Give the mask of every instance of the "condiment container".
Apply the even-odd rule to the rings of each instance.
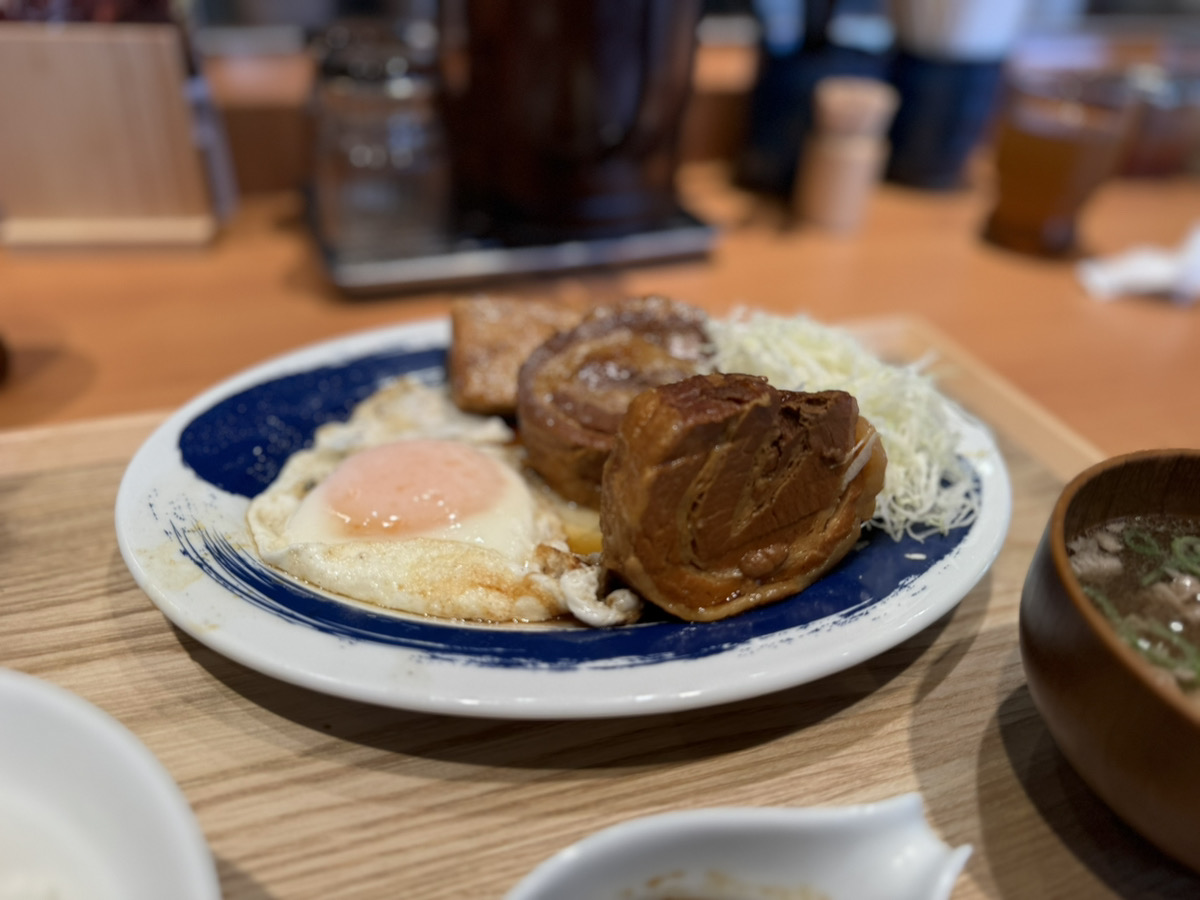
[[[819,82],[814,92],[814,132],[805,150],[800,176],[796,182],[794,202],[801,219],[832,231],[846,234],[855,231],[862,222],[871,192],[879,180],[888,152],[886,133],[898,103],[898,94],[890,85],[876,79],[853,77],[830,77]]]
[[[324,80],[316,89],[317,139],[315,190],[318,230],[325,245],[344,260],[369,261],[420,256],[444,251],[449,241],[451,205],[449,160],[434,97],[434,86],[428,78],[407,75],[375,81],[340,77]]]

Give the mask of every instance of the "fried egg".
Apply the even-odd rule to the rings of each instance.
[[[523,478],[519,450],[510,443],[512,434],[502,420],[460,413],[443,390],[404,378],[362,403],[348,421],[318,428],[312,448],[293,453],[273,483],[250,503],[247,520],[260,556],[266,563],[324,590],[370,604],[437,617],[490,621],[544,621],[569,614],[573,595],[596,595],[599,567],[569,550],[561,517],[538,489],[533,491]]]

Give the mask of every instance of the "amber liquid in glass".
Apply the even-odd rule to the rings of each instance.
[[[1080,105],[1048,101],[1044,104],[1030,103],[1014,110],[1004,123],[998,137],[995,154],[998,194],[996,205],[984,228],[984,238],[993,243],[1023,253],[1053,257],[1072,256],[1079,252],[1075,223],[1083,205],[1116,166],[1123,134],[1116,111],[1094,111]]]

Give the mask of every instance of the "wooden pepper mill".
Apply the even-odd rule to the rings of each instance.
[[[889,84],[872,78],[837,76],[823,79],[817,84],[814,94],[814,131],[807,143],[795,184],[794,208],[802,219],[829,230],[842,233],[854,232],[861,224],[871,192],[879,180],[887,159],[888,147],[886,135],[899,102],[898,94]]]

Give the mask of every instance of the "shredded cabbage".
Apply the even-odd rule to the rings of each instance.
[[[917,364],[903,366],[887,365],[868,351],[849,333],[802,316],[792,317],[739,313],[727,320],[709,320],[708,328],[716,350],[715,366],[719,371],[763,375],[776,388],[795,391],[845,390],[856,397],[860,411],[879,432],[888,459],[884,486],[876,501],[876,515],[869,525],[882,530],[898,541],[906,534],[919,540],[973,523],[980,503],[977,484],[971,467],[958,451],[961,435],[951,416],[949,402],[937,391],[930,376]]]

